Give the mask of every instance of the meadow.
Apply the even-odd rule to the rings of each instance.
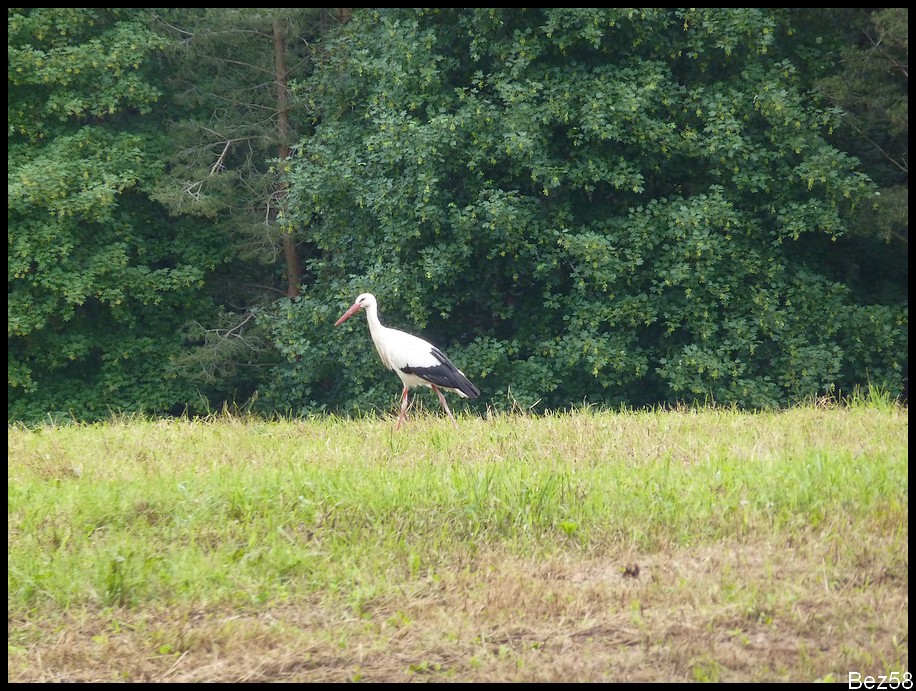
[[[908,411],[895,403],[871,400],[842,405],[815,403],[781,411],[752,413],[718,408],[629,411],[582,410],[555,415],[495,414],[484,418],[459,416],[459,430],[436,413],[417,412],[398,433],[390,417],[266,420],[226,414],[198,420],[125,418],[89,425],[8,426],[8,681],[366,681],[846,681],[850,675],[908,674]]]

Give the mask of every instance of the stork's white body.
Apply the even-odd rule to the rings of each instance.
[[[371,337],[381,360],[386,367],[396,372],[403,384],[401,411],[396,428],[400,427],[406,414],[409,389],[419,386],[428,386],[436,392],[443,407],[457,428],[456,424],[440,389],[451,391],[464,398],[476,398],[480,391],[439,349],[422,339],[402,331],[386,327],[379,321],[376,298],[372,294],[364,293],[357,297],[356,302],[336,321],[335,326],[341,323],[361,309],[365,309]]]

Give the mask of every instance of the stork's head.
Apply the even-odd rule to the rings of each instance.
[[[363,293],[358,296],[352,306],[335,322],[335,326],[341,324],[361,309],[366,309],[370,307],[375,307],[377,304],[376,298],[370,293]]]

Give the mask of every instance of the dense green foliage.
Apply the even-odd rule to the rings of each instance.
[[[905,249],[908,236],[907,218],[908,130],[908,10],[904,8],[890,8],[870,13],[857,8],[836,14],[843,23],[837,34],[841,69],[828,74],[817,82],[818,88],[846,112],[848,126],[838,132],[840,145],[855,154],[862,162],[864,168],[881,188],[880,213],[863,220],[862,232],[879,232],[896,241],[892,244],[899,249],[901,241]]]
[[[359,14],[328,47],[328,65],[300,91],[316,118],[315,132],[303,140],[291,179],[297,221],[318,249],[307,294],[280,325],[279,347],[303,356],[280,382],[285,395],[292,380],[314,383],[335,401],[384,401],[364,380],[374,379],[366,337],[344,342],[324,328],[329,308],[366,289],[377,293],[390,322],[426,329],[492,398],[508,391],[524,405],[561,406],[584,400],[616,404],[699,399],[760,408],[870,382],[898,391],[906,348],[905,308],[859,303],[846,286],[825,276],[818,264],[860,208],[870,208],[875,190],[853,160],[826,140],[841,119],[838,109],[817,107],[792,62],[794,45],[781,14],[763,10],[594,10],[389,11]],[[319,386],[332,378],[338,361],[366,365],[367,375],[352,366],[330,392]],[[287,405],[301,400],[313,390],[295,390]]]
[[[351,14],[250,10],[143,11],[9,10],[9,417],[29,420],[57,410],[94,418],[112,409],[152,411],[254,397],[263,411],[303,412],[391,405],[398,386],[378,362],[363,325],[332,328],[333,321],[360,291],[377,293],[384,323],[422,334],[442,347],[485,393],[477,405],[563,407],[584,401],[614,405],[699,400],[765,408],[872,383],[896,394],[904,387],[907,343],[906,180],[888,170],[906,159],[906,82],[891,68],[906,57],[906,14],[835,11],[550,9],[356,10]],[[883,86],[862,103],[854,77]],[[277,300],[293,277],[301,272],[301,295]],[[882,32],[884,53],[868,49],[871,29]]]
[[[277,159],[286,157],[297,132],[284,79],[309,73],[312,42],[317,39],[325,12],[318,9],[173,8],[159,12],[153,26],[165,36],[166,86],[175,115],[167,124],[168,147],[164,174],[157,180],[153,197],[176,214],[193,216],[218,234],[233,252],[230,260],[207,280],[208,293],[222,306],[218,315],[191,324],[185,331],[188,343],[174,364],[176,370],[219,392],[217,400],[248,398],[270,374],[264,370],[278,359],[269,340],[267,320],[254,320],[254,314],[282,296],[298,293],[299,277],[293,229],[283,218],[285,189]]]
[[[183,347],[177,332],[191,319],[209,319],[209,303],[200,296],[206,271],[220,259],[220,241],[211,228],[169,217],[148,195],[161,169],[164,143],[151,114],[160,96],[150,59],[163,43],[135,10],[67,9],[8,10],[8,109],[8,373],[10,418],[32,419],[58,413],[85,418],[103,417],[116,410],[170,410],[197,397],[193,384],[170,373],[167,365]]]

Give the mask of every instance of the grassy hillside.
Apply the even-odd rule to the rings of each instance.
[[[908,421],[906,409],[874,402],[850,407],[811,406],[775,413],[699,410],[608,413],[591,411],[544,417],[519,415],[461,420],[457,431],[442,417],[417,415],[397,434],[390,419],[263,421],[226,417],[206,421],[129,419],[100,425],[8,429],[8,680],[343,681],[476,680],[521,681],[846,679],[850,672],[881,674],[908,670]]]

